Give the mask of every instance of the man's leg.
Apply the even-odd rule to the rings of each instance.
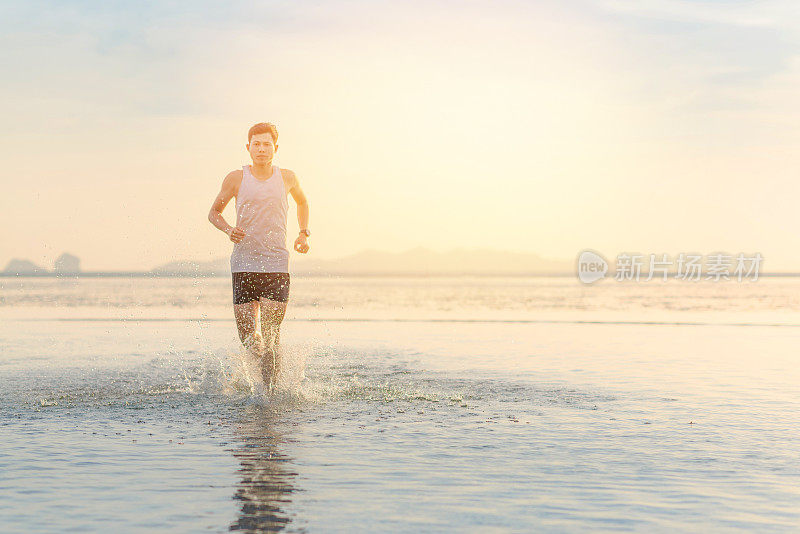
[[[254,301],[238,304],[234,304],[234,312],[239,336],[242,343],[255,359],[260,362],[263,356],[263,337],[257,329],[257,322],[259,314],[259,300]]]
[[[285,314],[287,303],[263,298],[260,299],[261,321],[262,336],[266,347],[264,365],[264,373],[265,383],[275,383],[280,371],[280,356],[279,352],[280,334],[280,326]]]

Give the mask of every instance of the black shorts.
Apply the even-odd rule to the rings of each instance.
[[[288,302],[290,278],[288,273],[239,272],[232,273],[233,301],[234,304],[241,304],[257,300],[263,298],[283,302]]]

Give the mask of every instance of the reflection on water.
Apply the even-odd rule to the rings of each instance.
[[[298,473],[289,468],[292,459],[282,452],[279,447],[282,437],[276,430],[276,414],[266,406],[252,406],[247,409],[240,420],[235,423],[234,432],[242,444],[231,452],[240,463],[238,473],[241,479],[238,483],[234,498],[242,503],[237,520],[230,526],[230,530],[239,530],[247,532],[271,532],[283,530],[292,520],[285,510],[286,506],[292,501],[292,493],[297,491],[292,482]]]

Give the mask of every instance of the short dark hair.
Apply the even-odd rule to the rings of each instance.
[[[258,134],[269,133],[273,139],[274,143],[277,144],[278,136],[278,132],[275,124],[262,122],[254,125],[249,129],[248,134],[248,144],[254,135]]]

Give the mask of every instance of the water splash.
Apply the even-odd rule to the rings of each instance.
[[[281,345],[278,350],[281,361],[281,370],[274,385],[270,387],[263,381],[260,364],[245,347],[239,345],[238,350],[230,350],[224,356],[212,353],[206,355],[199,370],[182,369],[188,393],[199,394],[246,395],[263,400],[298,399],[307,400],[303,384],[308,382],[305,376],[306,355],[307,347]]]

